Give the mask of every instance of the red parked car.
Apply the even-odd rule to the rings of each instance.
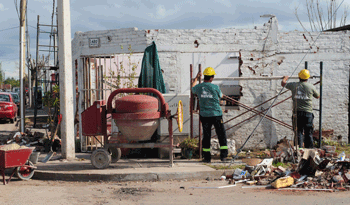
[[[17,106],[14,101],[10,93],[2,92],[0,92],[0,119],[5,119],[5,120],[9,119],[11,123],[14,123],[17,119],[17,114],[18,110]]]

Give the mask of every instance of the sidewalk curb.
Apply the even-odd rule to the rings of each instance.
[[[94,174],[82,173],[84,174],[78,173],[61,173],[42,171],[36,170],[33,179],[44,180],[49,180],[72,181],[79,181],[83,182],[90,181],[115,181],[119,182],[130,181],[155,181],[178,180],[203,180],[210,176],[211,179],[215,178],[219,178],[224,171],[217,170],[211,171],[189,172],[179,172],[145,173],[140,173],[118,174]]]

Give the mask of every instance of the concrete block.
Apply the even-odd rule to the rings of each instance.
[[[278,189],[279,188],[289,187],[290,186],[294,184],[294,178],[289,176],[287,177],[283,177],[278,179],[272,183],[271,182],[271,186]]]

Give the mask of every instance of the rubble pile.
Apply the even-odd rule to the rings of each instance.
[[[294,155],[295,151],[291,145],[292,143],[288,140],[285,138],[283,139],[281,139],[270,151],[270,155],[275,161],[282,162],[292,162],[294,159],[295,161]]]
[[[344,152],[338,156],[335,150],[335,146],[325,146],[320,149],[300,149],[293,151],[293,147],[285,143],[284,142],[282,147],[281,144],[277,147],[282,149],[272,151],[274,157],[265,159],[260,163],[255,165],[256,166],[247,165],[242,169],[236,168],[231,175],[226,175],[225,178],[230,184],[237,183],[244,183],[248,185],[262,185],[267,188],[295,190],[316,190],[325,191],[350,190],[350,160],[346,158]],[[287,167],[279,166],[277,165],[279,164],[285,165],[280,161],[293,161],[292,157],[297,163],[289,163]]]
[[[21,146],[17,144],[13,143],[15,144],[0,145],[0,150],[2,151],[15,150],[19,149],[28,148],[25,146]]]
[[[0,144],[4,145],[5,144],[10,144],[15,143],[19,145],[32,146],[30,145],[38,144],[40,140],[44,138],[44,134],[42,133],[36,132],[35,131],[33,135],[29,130],[25,130],[27,131],[23,133],[21,132],[16,132],[15,134],[11,133],[8,137],[3,140],[2,141]]]
[[[0,145],[5,145],[16,144],[20,146],[33,147],[35,147],[35,151],[46,152],[50,151],[50,140],[46,137],[44,133],[40,132],[36,132],[32,133],[27,129],[24,133],[22,132],[17,132],[9,134],[7,137],[2,137],[2,140],[0,141]],[[54,142],[52,146],[52,148],[57,150],[60,146],[60,140],[56,135]]]

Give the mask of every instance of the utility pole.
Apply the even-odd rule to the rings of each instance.
[[[28,21],[26,21],[26,36],[27,42],[26,40],[27,50],[27,58],[28,76],[28,90],[29,102],[29,106],[32,107],[32,93],[31,88],[32,90],[31,79],[31,70],[32,68],[31,63],[30,46],[30,38],[28,30]],[[27,15],[27,11],[26,14],[26,19],[28,19]],[[26,6],[27,9],[28,5],[28,3]]]
[[[72,66],[71,43],[71,36],[70,13],[70,0],[58,0],[57,4],[58,10],[58,37],[59,43],[58,47],[59,51],[59,75],[60,97],[60,112],[62,115],[61,138],[62,140],[61,146],[62,152],[62,157],[65,159],[71,160],[75,158],[75,147],[74,124],[74,106],[72,106],[74,102],[73,99],[73,75]]]
[[[57,46],[57,30],[55,29],[53,29],[53,36],[54,52],[54,66],[58,66],[57,61],[58,63],[58,53],[57,55],[58,50],[56,46]]]
[[[40,18],[38,14],[37,19],[37,28],[36,51],[36,57],[35,74],[35,81],[34,98],[34,122],[33,126],[35,129],[36,125],[37,114],[38,94],[38,79],[37,79],[39,68],[39,33],[40,35],[39,28],[39,20]]]
[[[25,24],[26,18],[25,20],[26,10],[26,0],[21,0],[20,5],[20,67],[19,69],[20,85],[20,132],[24,132],[25,125],[24,122],[25,117],[24,114],[24,88],[24,77],[25,57]]]

